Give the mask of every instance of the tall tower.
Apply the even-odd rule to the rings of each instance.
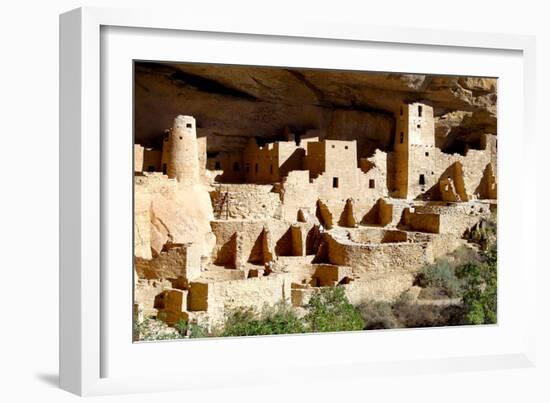
[[[394,144],[395,158],[395,197],[414,199],[432,187],[438,181],[434,174],[435,154],[435,134],[433,112],[433,107],[420,103],[410,103],[401,106],[396,117],[396,131]]]
[[[173,126],[171,130],[168,134],[168,140],[163,143],[167,147],[166,170],[169,178],[176,178],[178,182],[185,184],[192,185],[199,182],[199,171],[198,150],[196,134],[196,123],[194,118],[191,116],[178,115],[174,120]]]

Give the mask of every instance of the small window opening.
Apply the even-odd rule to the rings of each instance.
[[[348,146],[345,146],[346,151],[348,148]]]
[[[400,143],[402,144],[404,140],[404,134],[402,131],[400,134]]]
[[[259,169],[259,166],[257,162],[255,165],[255,173],[258,173]]]
[[[151,165],[149,165],[148,168],[148,172],[153,172],[155,171],[155,167]]]
[[[333,184],[332,182],[333,185],[333,188],[338,188],[339,186],[339,178],[335,177],[333,177],[333,182],[332,180]]]
[[[420,128],[422,126],[419,124],[417,124],[417,128]]]
[[[179,136],[179,139],[182,140],[182,136]]]
[[[240,169],[240,164],[238,162],[234,162],[233,165],[233,171],[238,172]]]
[[[419,179],[419,184],[421,185],[425,185],[425,178],[424,174],[420,174]]]
[[[401,107],[400,110],[400,116],[403,116],[403,107]]]
[[[333,148],[335,148],[335,145],[330,146]]]
[[[162,165],[162,172],[165,176],[167,173],[167,165],[166,163]]]
[[[375,187],[375,181],[374,179],[370,179],[369,182],[369,188],[374,189]]]
[[[215,170],[220,170],[221,168],[221,163],[220,161],[216,161],[215,164]]]
[[[187,123],[186,126],[188,128],[192,128],[192,124],[191,123]]]
[[[425,152],[425,156],[429,156],[429,152]]]
[[[422,113],[423,109],[422,106],[419,105],[418,108],[418,116],[421,117],[422,117]]]

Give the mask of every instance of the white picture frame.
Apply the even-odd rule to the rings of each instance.
[[[143,392],[266,382],[293,382],[294,378],[329,379],[385,374],[405,374],[534,366],[535,361],[534,328],[529,318],[535,299],[536,277],[535,244],[527,242],[527,234],[535,232],[536,212],[525,199],[527,192],[515,191],[506,181],[517,183],[526,188],[536,189],[536,175],[523,178],[508,168],[514,149],[525,162],[533,157],[536,144],[534,128],[535,76],[535,41],[530,36],[382,27],[310,20],[305,19],[300,25],[238,19],[214,19],[206,15],[183,20],[175,11],[82,8],[60,15],[60,384],[63,389],[81,395]],[[124,291],[112,292],[116,284],[125,284],[127,277],[114,278],[105,270],[113,256],[126,252],[114,250],[105,239],[113,239],[113,215],[108,213],[119,180],[129,179],[128,155],[113,163],[113,148],[131,146],[132,132],[108,137],[118,123],[105,118],[114,114],[107,108],[119,95],[122,118],[132,107],[125,102],[132,95],[117,87],[118,80],[105,80],[129,69],[112,72],[132,57],[132,45],[123,41],[142,32],[140,55],[142,59],[163,60],[162,48],[170,49],[179,34],[192,33],[195,39],[216,33],[215,41],[247,37],[260,44],[268,41],[276,46],[288,46],[291,42],[303,47],[319,41],[337,51],[341,48],[374,44],[379,48],[397,46],[409,52],[450,51],[449,58],[462,57],[457,52],[469,52],[478,57],[511,54],[509,79],[498,92],[505,98],[499,106],[499,136],[512,128],[519,130],[515,138],[508,136],[499,141],[499,217],[515,229],[516,251],[501,247],[512,241],[510,233],[499,229],[499,258],[509,252],[511,262],[499,267],[499,306],[510,311],[510,319],[499,316],[499,325],[492,327],[450,329],[424,329],[329,335],[286,336],[170,343],[147,343],[136,349],[129,338],[117,337],[119,318],[126,311],[131,318],[131,282]],[[357,353],[341,359],[337,357],[318,359],[306,353],[299,366],[296,358],[285,361],[279,360],[280,352],[306,351],[339,344],[350,346],[364,345],[367,339],[382,355],[370,354],[370,359]],[[174,365],[159,365],[166,370],[138,375],[122,364],[117,371],[111,368],[111,361],[128,361],[130,355],[141,358],[144,367],[167,354],[175,357],[182,354],[192,366],[177,372]],[[407,355],[397,347],[391,350],[391,345],[421,346],[463,340],[462,348],[420,351]],[[224,61],[224,55],[208,57],[197,54],[193,61]],[[513,263],[521,265],[517,273],[501,272]],[[243,375],[262,371],[271,375],[252,379]],[[513,300],[511,281],[517,285],[518,302]],[[235,46],[237,60],[244,60],[245,54]],[[108,50],[119,49],[120,63]],[[501,210],[500,200],[504,194],[508,198]],[[158,52],[151,51],[155,40],[159,43]],[[483,350],[493,339],[494,349]],[[426,55],[428,61],[436,65],[434,56]],[[105,167],[121,169],[119,175]],[[200,365],[206,357],[210,365]],[[473,64],[468,72],[476,72]]]

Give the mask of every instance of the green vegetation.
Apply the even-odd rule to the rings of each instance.
[[[433,297],[435,289],[452,298],[460,297],[462,304],[462,312],[456,324],[495,324],[497,319],[497,248],[496,235],[497,231],[496,216],[494,215],[489,219],[483,220],[466,234],[466,239],[475,245],[475,248],[458,248],[449,258],[437,260],[433,265],[425,267],[417,277],[416,284],[424,288],[421,294],[425,297]]]
[[[301,318],[297,315],[295,310],[287,304],[281,303],[272,308],[266,307],[259,313],[249,308],[242,308],[234,310],[228,315],[225,323],[220,333],[221,336],[241,336],[287,334],[314,332],[328,332],[362,330],[364,325],[360,312],[350,304],[341,287],[323,288],[319,292],[312,296],[306,308],[306,314]]]
[[[178,332],[181,337],[198,338],[203,338],[208,336],[208,331],[206,327],[193,323],[189,323],[181,319],[179,319],[174,326],[174,327]]]
[[[148,318],[135,325],[134,332],[134,340],[167,340],[172,339],[229,336],[243,336],[289,334],[313,332],[328,332],[362,330],[366,327],[359,310],[350,304],[341,286],[331,288],[323,288],[311,298],[305,309],[305,314],[301,318],[292,306],[282,302],[273,307],[266,306],[259,312],[251,308],[237,308],[228,313],[223,325],[209,333],[205,327],[180,320],[175,324],[174,328],[170,328],[161,321]]]
[[[480,246],[481,250],[486,250],[492,247],[492,245],[496,243],[497,229],[497,220],[496,213],[492,213],[491,218],[481,220],[477,225],[466,234],[466,239],[470,242],[474,243]]]
[[[304,318],[307,332],[326,332],[347,331],[360,330],[364,329],[365,324],[358,309],[351,305],[341,287],[333,287],[331,288],[324,288],[318,293],[312,296],[306,308],[308,311]]]
[[[452,298],[459,297],[461,292],[462,282],[457,277],[455,271],[456,266],[446,259],[438,259],[434,264],[424,267],[417,277],[416,284],[425,288],[430,287],[432,290],[432,297],[434,297],[433,292],[434,288],[442,291],[444,296]]]
[[[497,320],[497,249],[495,244],[488,246],[488,249],[482,252],[483,262],[479,264],[466,264],[457,268],[457,275],[463,282],[463,287],[464,323],[473,325],[482,324],[495,324]]]
[[[457,268],[465,264],[479,264],[482,260],[481,256],[477,250],[473,248],[463,246],[458,248],[448,256],[437,259],[433,264],[425,266],[416,277],[415,284],[423,288],[421,297],[429,299],[435,299],[443,297],[454,298],[458,298],[462,297],[464,281],[457,276]]]
[[[264,307],[260,313],[255,312],[252,308],[239,308],[232,311],[227,317],[224,325],[220,332],[219,336],[245,336],[258,335],[291,334],[304,332],[304,325],[297,316],[294,310],[288,305],[281,303],[273,307]]]

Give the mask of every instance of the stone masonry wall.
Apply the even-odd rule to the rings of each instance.
[[[414,273],[426,264],[431,262],[431,256],[426,252],[427,244],[422,242],[414,243],[389,243],[376,245],[355,243],[349,240],[336,239],[332,234],[326,234],[324,238],[328,246],[328,259],[331,264],[351,266],[354,273],[358,275],[370,272],[380,272],[389,273],[397,271],[407,273]]]
[[[274,186],[270,185],[242,184],[236,185],[226,184],[216,185],[214,190],[210,192],[212,203],[215,208],[215,212],[218,219],[243,220],[256,220],[272,218],[281,216],[281,202],[279,194],[272,191]]]

